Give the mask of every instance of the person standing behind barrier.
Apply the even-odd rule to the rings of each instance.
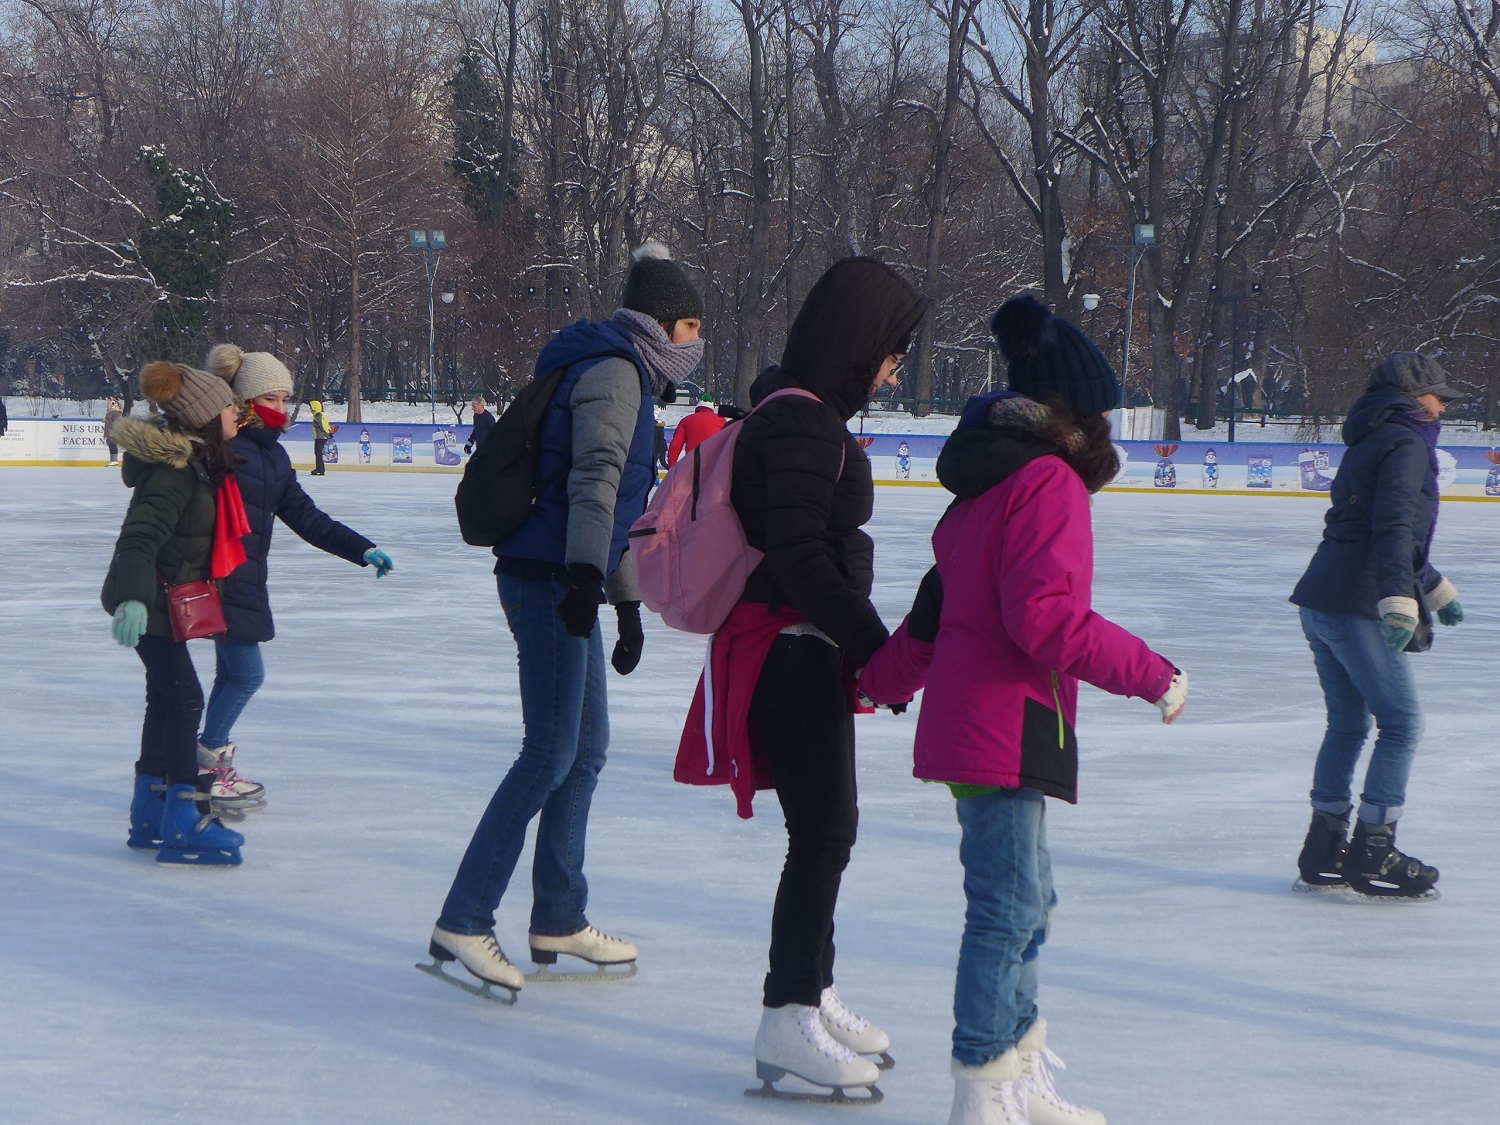
[[[115,425],[124,414],[119,400],[111,396],[106,402],[106,412],[103,419],[103,436],[108,448],[109,457],[108,466],[112,467],[118,464],[118,445],[114,438],[114,431]]]
[[[762,1012],[754,1047],[758,1075],[770,1083],[786,1071],[817,1084],[840,1088],[872,1085],[878,1068],[862,1054],[884,1053],[889,1036],[846,1008],[834,987],[834,916],[841,879],[855,842],[857,822],[852,677],[888,635],[871,599],[874,545],[861,528],[872,516],[874,492],[870,460],[846,425],[879,388],[897,383],[895,371],[929,303],[890,266],[858,256],[835,263],[813,284],[790,329],[780,366],[762,374],[751,394],[757,403],[776,390],[801,387],[817,398],[783,397],[745,417],[734,455],[732,501],[750,545],[766,555],[749,577],[742,598],[713,643],[731,645],[729,679],[751,694],[746,735],[757,746],[785,816],[788,845],[774,904]]]
[[[563,953],[601,966],[634,963],[636,946],[601,933],[589,923],[583,861],[588,814],[609,739],[605,669],[597,609],[606,598],[616,606],[620,634],[610,661],[621,675],[635,670],[643,645],[639,595],[626,549],[628,528],[643,511],[653,472],[653,398],[668,398],[702,361],[701,298],[683,270],[657,242],[637,250],[618,310],[607,322],[580,321],[556,334],[537,359],[536,374],[565,371],[540,424],[536,480],[558,482],[542,491],[521,530],[494,547],[499,599],[517,646],[524,730],[520,754],[495,792],[462,859],[428,946],[436,962],[459,961],[479,979],[517,991],[525,978],[504,954],[494,934],[495,914],[520,856],[530,821],[538,815],[529,942],[533,961],[550,965]]]
[[[698,407],[678,423],[668,453],[668,468],[684,454],[690,452],[707,439],[720,431],[727,423],[727,419],[716,413],[711,397],[705,395],[700,400]]]
[[[485,400],[481,397],[476,397],[472,402],[472,418],[471,431],[464,447],[464,453],[469,454],[481,447],[496,424],[496,418],[487,408]]]
[[[1446,402],[1458,397],[1440,364],[1418,352],[1396,352],[1372,366],[1366,392],[1351,406],[1342,431],[1347,448],[1332,484],[1322,540],[1290,599],[1297,606],[1325,700],[1328,725],[1316,758],[1311,792],[1312,820],[1298,859],[1300,889],[1348,888],[1371,898],[1435,898],[1438,870],[1398,851],[1393,844],[1422,723],[1415,682],[1406,654],[1430,648],[1432,616],[1451,627],[1465,619],[1455,588],[1432,564],[1431,551],[1439,507],[1436,448]],[[1378,731],[1368,764],[1352,841],[1348,837],[1354,772],[1373,717]]]
[[[324,463],[324,452],[327,442],[332,437],[332,430],[324,414],[323,403],[319,400],[311,400],[309,404],[311,411],[315,466],[309,475],[314,476],[326,475]]]
[[[225,577],[244,560],[231,446],[238,411],[231,390],[220,378],[184,365],[153,361],[141,373],[142,393],[164,411],[166,425],[122,417],[115,429],[125,453],[121,477],[133,493],[101,593],[103,608],[113,615],[112,635],[119,644],[135,649],[146,671],[146,703],[127,843],[131,848],[156,848],[159,863],[240,864],[244,836],[223,827],[212,815],[210,791],[213,776],[200,773],[194,746],[204,698],[186,642],[175,640],[165,587]]]
[[[238,774],[235,765],[236,744],[230,738],[235,722],[264,682],[264,664],[259,646],[276,636],[267,589],[270,539],[277,517],[309,544],[360,566],[374,566],[377,579],[394,569],[390,556],[371,541],[323,513],[297,482],[295,470],[279,440],[290,423],[285,410],[293,392],[293,378],[285,364],[268,352],[244,352],[234,344],[221,344],[211,349],[205,365],[246,404],[243,420],[230,445],[240,460],[236,473],[250,530],[243,540],[248,560],[226,578],[222,602],[228,631],[215,638],[216,672],[197,744],[199,769],[213,774],[212,798],[215,810],[232,812],[264,806],[265,787]]]
[[[1188,678],[1141,640],[1092,610],[1093,553],[1090,499],[1120,471],[1107,417],[1120,392],[1115,373],[1090,339],[1029,294],[1005,302],[991,323],[1008,367],[1008,391],[972,398],[937,461],[939,479],[956,497],[932,535],[936,565],[923,580],[912,612],[860,675],[860,690],[877,703],[900,704],[927,684],[915,741],[915,777],[948,784],[955,799],[967,909],[956,976],[951,1072],[956,1085],[949,1125],[1008,1123],[1105,1125],[1102,1113],[1063,1101],[1054,1088],[1047,1025],[1037,1011],[1037,963],[1056,901],[1045,835],[1045,797],[1077,801],[1078,750],[1074,729],[1079,681],[1149,701],[1170,724],[1185,705]]]

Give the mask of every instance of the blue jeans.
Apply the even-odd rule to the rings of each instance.
[[[986,794],[956,799],[957,814],[962,833],[960,850],[967,907],[958,963],[954,1007],[953,1057],[964,1066],[985,1066],[1016,1044],[1037,1019],[1037,960],[1056,900],[1045,836],[1045,798],[1039,790],[1003,789]]]
[[[236,641],[220,636],[215,638],[216,662],[215,680],[205,709],[203,731],[199,741],[208,748],[217,749],[229,744],[233,726],[245,707],[265,681],[264,665],[258,643]]]
[[[605,762],[609,736],[604,653],[598,625],[588,639],[569,635],[556,611],[567,587],[560,579],[498,575],[501,604],[517,646],[524,731],[520,753],[489,802],[463,858],[437,924],[450,932],[471,935],[493,930],[496,911],[520,857],[530,820],[539,816],[533,865],[532,934],[566,936],[586,927],[587,883],[582,871],[588,815],[598,776]]]
[[[1379,730],[1365,775],[1359,818],[1370,823],[1393,823],[1400,817],[1413,757],[1423,726],[1413,677],[1406,654],[1386,647],[1382,622],[1377,618],[1317,611],[1303,607],[1300,612],[1303,630],[1310,646],[1327,707],[1327,729],[1316,759],[1311,797],[1312,807],[1339,815],[1351,808],[1354,771],[1373,718]]]

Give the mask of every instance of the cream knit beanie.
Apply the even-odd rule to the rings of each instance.
[[[236,395],[247,402],[259,396],[277,391],[285,391],[289,396],[294,392],[293,379],[290,371],[280,359],[268,352],[244,352],[235,344],[219,344],[210,351],[206,365],[210,371],[231,384]]]

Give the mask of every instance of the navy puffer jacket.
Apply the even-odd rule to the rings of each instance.
[[[1417,401],[1396,386],[1380,385],[1370,388],[1352,407],[1342,431],[1347,448],[1332,486],[1323,538],[1290,600],[1297,605],[1325,612],[1378,617],[1378,602],[1387,597],[1416,598],[1425,632],[1427,612],[1423,599],[1443,578],[1428,558],[1430,535],[1439,501],[1427,446],[1418,434],[1391,419],[1397,414],[1420,411]]]
[[[287,453],[280,444],[281,431],[264,427],[253,414],[251,423],[232,440],[231,447],[246,462],[234,469],[251,529],[242,539],[248,562],[235,569],[225,581],[222,601],[230,640],[245,642],[271,641],[275,633],[267,587],[267,560],[276,516],[311,545],[364,567],[363,554],[375,544],[322,512],[299,484]]]

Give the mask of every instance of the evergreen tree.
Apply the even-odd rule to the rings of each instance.
[[[519,183],[514,139],[509,143],[510,153],[508,159],[501,94],[484,73],[479,57],[470,53],[463,56],[447,82],[451,97],[451,111],[456,143],[454,156],[449,163],[460,183],[464,201],[481,224],[498,225],[506,201],[514,197]]]

